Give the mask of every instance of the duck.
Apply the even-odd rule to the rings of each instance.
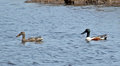
[[[33,37],[26,39],[25,36],[25,32],[20,32],[16,37],[22,36],[22,42],[39,42],[43,40],[44,39],[40,36],[41,37]]]
[[[94,37],[90,37],[90,29],[85,29],[85,31],[80,34],[84,34],[87,33],[86,40],[87,41],[91,41],[92,40],[96,41],[101,40],[107,40],[107,34],[101,35]]]

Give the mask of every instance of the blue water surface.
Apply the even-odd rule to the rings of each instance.
[[[58,5],[56,6],[40,4],[30,3],[24,3],[24,0],[1,0],[0,3],[0,66],[119,66],[120,62],[120,37],[120,7],[106,7],[98,8],[95,6],[70,6]],[[108,39],[107,40],[99,41],[92,41],[88,43],[85,40],[86,35],[81,35],[81,31],[82,32],[87,28],[91,29],[91,35],[89,36],[94,36],[99,35],[106,34],[108,35]],[[26,38],[33,37],[41,36],[44,38],[42,43],[28,42],[24,44],[21,43],[21,41],[22,37],[16,38],[16,35],[23,31],[26,33]]]

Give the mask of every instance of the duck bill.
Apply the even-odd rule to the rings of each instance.
[[[19,34],[15,37],[18,37],[22,34]]]
[[[80,34],[85,34],[87,32],[85,31]]]

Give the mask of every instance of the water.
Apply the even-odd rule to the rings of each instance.
[[[119,37],[120,32],[119,27],[120,29],[120,8],[118,7],[109,7],[99,8],[100,10],[93,6],[84,6],[80,7],[68,6],[61,6],[63,5],[57,6],[53,6],[34,4],[29,4],[24,3],[24,0],[19,1],[15,0],[5,0],[0,2],[0,66],[29,66],[34,66],[32,65],[39,66],[119,66],[120,60],[119,55],[120,57],[120,41]],[[87,28],[91,29],[91,36],[101,35],[104,34],[108,34],[108,39],[104,41],[92,41],[88,43],[84,40],[86,35],[81,35],[80,33],[84,31]],[[21,43],[21,37],[17,38],[16,37],[17,34],[21,32],[22,31],[26,32],[26,38],[32,37],[35,36],[41,36],[44,38],[43,43],[40,44],[32,42],[28,42],[24,44]]]

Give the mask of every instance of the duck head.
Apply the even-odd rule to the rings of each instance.
[[[15,37],[18,37],[22,35],[25,35],[25,32],[21,32]]]
[[[85,31],[80,34],[84,34],[87,33],[87,36],[85,37],[89,37],[90,35],[90,29],[86,29]]]

